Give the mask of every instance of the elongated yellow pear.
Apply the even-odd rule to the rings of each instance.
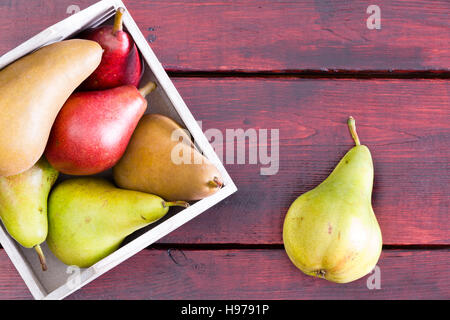
[[[46,240],[48,228],[47,215],[47,202],[49,193],[58,176],[58,172],[43,157],[30,169],[20,174],[7,177],[0,177],[0,217],[9,234],[20,244],[24,247],[29,248],[35,248],[39,256],[43,271],[47,270],[45,258],[39,245]]]
[[[101,61],[102,49],[96,42],[87,40],[73,39],[50,44],[14,62],[0,71],[0,138],[0,176],[7,176],[16,175],[32,167],[39,159],[43,153],[49,136],[50,130],[59,111],[72,92],[84,80],[94,71]]]
[[[286,252],[293,263],[306,274],[326,279],[333,282],[342,283],[351,282],[364,276],[373,270],[379,258],[382,248],[382,238],[380,229],[371,205],[371,199],[374,173],[372,159],[369,149],[360,143],[355,127],[355,121],[351,116],[348,121],[350,132],[356,144],[342,159],[327,179],[314,189],[302,195],[293,202],[285,218],[283,230],[283,239]]]
[[[122,188],[155,194],[160,196],[167,200],[183,200],[187,201],[203,199],[217,192],[223,186],[223,180],[219,171],[209,160],[196,150],[190,138],[180,125],[173,120],[165,116],[157,114],[147,114],[142,117],[131,139],[123,156],[113,169],[114,180],[117,185]]]
[[[89,267],[116,250],[127,236],[135,231],[148,225],[163,217],[171,206],[179,206],[188,207],[187,203],[182,201],[168,202],[157,196],[140,192],[120,189],[116,188],[113,184],[106,180],[98,178],[80,178],[67,180],[56,186],[49,197],[49,231],[47,239],[47,244],[56,257],[68,265],[76,265],[80,267]]]

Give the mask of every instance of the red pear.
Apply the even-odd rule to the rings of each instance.
[[[82,90],[99,90],[108,89],[124,85],[131,85],[138,86],[142,71],[142,66],[138,50],[133,40],[129,34],[122,29],[122,17],[124,12],[124,8],[119,8],[116,13],[114,25],[95,28],[82,37],[97,42],[104,50],[101,62],[97,69],[85,80],[81,87]]]
[[[147,108],[147,103],[145,96],[155,88],[155,83],[150,82],[140,90],[133,86],[129,85],[101,91],[79,92],[72,94],[63,106],[56,119],[51,131],[45,154],[51,165],[57,170],[63,173],[73,175],[89,175],[99,173],[112,167],[121,158],[138,123]]]

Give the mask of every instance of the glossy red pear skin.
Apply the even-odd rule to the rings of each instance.
[[[113,167],[122,156],[137,125],[147,107],[147,102],[135,87],[129,85],[102,91],[81,92],[75,93],[68,99],[58,115],[51,131],[45,154],[48,160],[54,168],[63,173],[73,175],[89,175],[98,173]]]
[[[81,86],[81,90],[100,90],[112,88],[124,85],[129,85],[138,86],[142,71],[142,66],[138,50],[131,36],[125,31],[118,31],[113,35],[113,26],[103,26],[87,33],[84,37],[86,39],[96,41],[104,50],[101,62],[97,69],[84,82]]]

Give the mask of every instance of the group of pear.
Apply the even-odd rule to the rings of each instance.
[[[148,113],[146,95],[159,89],[154,82],[148,81],[138,90],[142,74],[142,60],[133,39],[122,27],[123,9],[118,9],[113,26],[102,26],[81,34],[77,39],[61,41],[44,47],[19,59],[0,71],[0,217],[9,234],[25,248],[36,248],[43,270],[48,268],[40,245],[45,241],[55,256],[65,264],[89,267],[116,250],[127,236],[164,216],[171,206],[188,206],[188,201],[200,200],[214,193],[222,187],[223,181],[217,168],[198,152],[188,135],[177,122],[163,115]],[[360,143],[355,126],[355,120],[350,116],[348,126],[356,145],[345,155],[327,179],[314,189],[300,196],[290,207],[284,221],[283,239],[286,252],[294,264],[306,274],[341,283],[353,281],[369,273],[377,263],[382,249],[381,231],[372,208],[371,199],[374,173],[371,155],[368,148]],[[172,160],[174,148],[192,161],[177,163]],[[114,182],[93,176],[112,168]],[[59,172],[66,175],[62,182],[57,183]],[[182,142],[171,139],[175,130]]]
[[[154,81],[148,81],[138,90],[142,75],[142,58],[131,36],[122,26],[124,11],[121,7],[116,13],[113,25],[106,25],[85,31],[74,38],[47,45],[15,61],[0,71],[0,134],[3,138],[0,144],[0,216],[4,226],[13,239],[26,248],[35,248],[44,272],[48,267],[41,246],[45,241],[53,254],[65,264],[89,267],[116,250],[128,235],[162,218],[171,206],[187,207],[190,201],[200,200],[214,193],[222,187],[222,177],[216,167],[198,152],[188,136],[177,122],[163,115],[147,113],[147,95],[159,89]],[[172,151],[176,146],[179,153],[202,161],[175,163],[172,159]],[[113,182],[96,175],[112,168]],[[172,133],[177,130],[186,135],[182,142],[172,140]]]

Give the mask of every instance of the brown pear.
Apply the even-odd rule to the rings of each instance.
[[[102,49],[95,41],[72,39],[51,44],[21,58],[0,71],[0,138],[0,176],[7,176],[16,175],[29,169],[37,162],[43,153],[49,136],[50,130],[58,113],[72,92],[94,71],[101,61]]]
[[[169,201],[174,200],[199,200],[215,193],[222,185],[222,178],[216,167],[206,158],[196,150],[189,136],[178,123],[165,116],[156,114],[148,114],[141,119],[134,133],[123,157],[113,169],[115,182],[122,188],[155,194]]]

